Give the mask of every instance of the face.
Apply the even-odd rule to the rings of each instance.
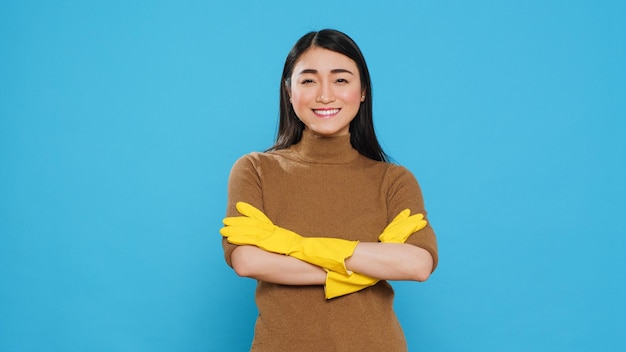
[[[342,54],[318,47],[311,47],[301,55],[296,63],[291,77],[290,94],[292,105],[297,116],[304,124],[305,128],[316,134],[324,136],[348,135],[350,122],[354,119],[364,98],[364,92],[361,86],[359,71],[354,61]]]

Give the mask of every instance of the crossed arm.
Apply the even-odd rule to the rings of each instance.
[[[427,280],[433,268],[433,258],[427,250],[410,244],[398,243],[387,243],[359,242],[352,256],[345,260],[346,266],[349,270],[375,278],[386,280],[402,280],[423,281]],[[231,260],[234,269],[239,276],[248,277],[268,282],[289,285],[324,285],[327,273],[321,268],[293,257],[269,252],[254,246],[238,246],[232,253]]]

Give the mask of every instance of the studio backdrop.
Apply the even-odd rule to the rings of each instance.
[[[396,162],[410,168],[421,184],[430,221],[438,236],[441,263],[428,282],[392,282],[396,294],[395,307],[412,351],[622,351],[626,346],[625,182],[626,178],[626,5],[620,1],[180,1],[4,1],[0,5],[0,351],[246,351],[250,346],[256,314],[253,280],[238,277],[224,262],[219,231],[225,212],[227,179],[232,164],[243,154],[269,148],[277,130],[279,80],[286,54],[297,39],[308,31],[334,27],[352,36],[362,49],[372,74],[375,127],[384,149]]]

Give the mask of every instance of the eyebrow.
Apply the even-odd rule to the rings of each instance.
[[[353,75],[354,75],[352,72],[346,69],[345,69],[340,68],[331,70],[332,75],[333,74],[342,73],[347,73]],[[317,74],[318,72],[317,70],[313,69],[304,69],[298,73],[301,75],[302,74]]]

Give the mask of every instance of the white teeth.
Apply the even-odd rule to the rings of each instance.
[[[322,115],[327,116],[332,115],[338,113],[340,109],[325,109],[323,110],[314,110],[315,113],[319,115]]]

